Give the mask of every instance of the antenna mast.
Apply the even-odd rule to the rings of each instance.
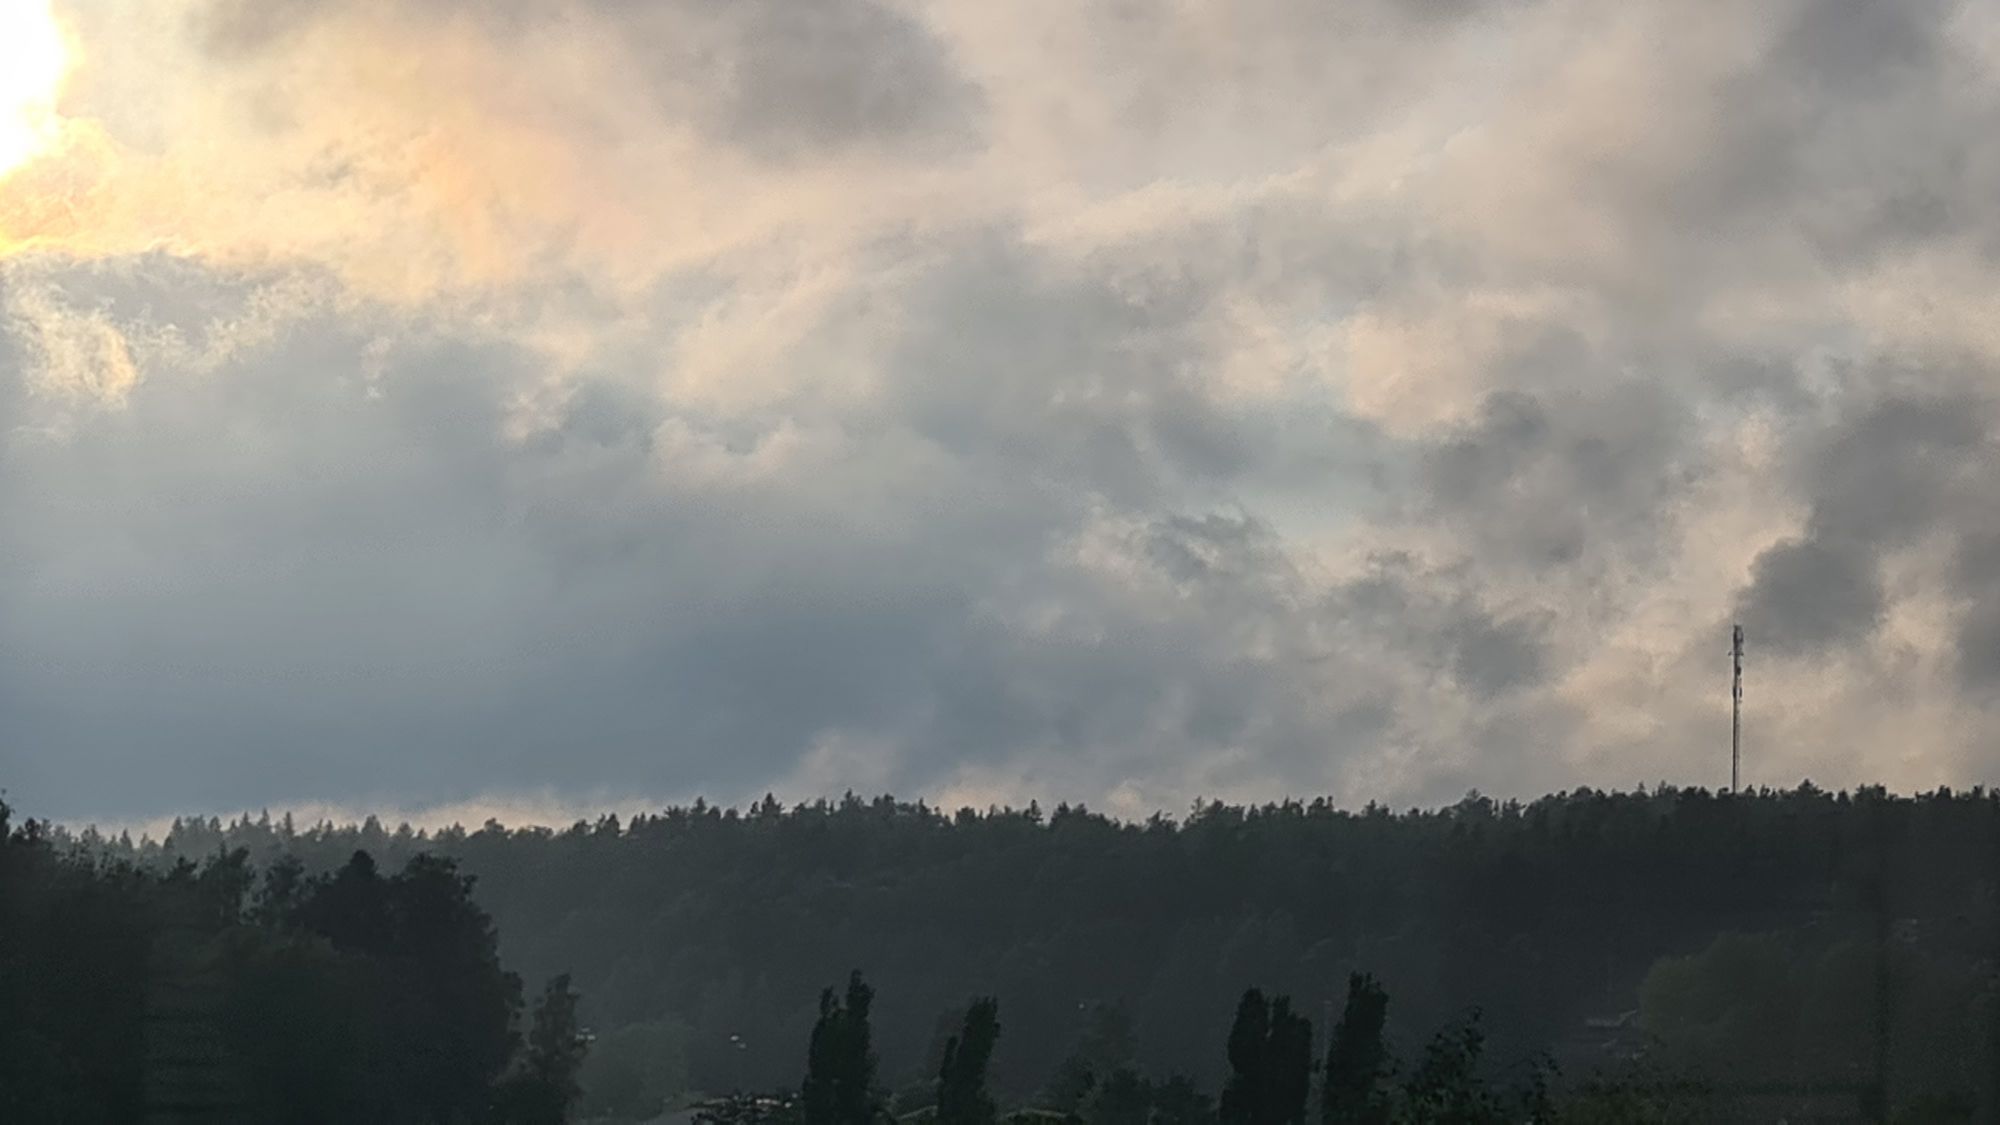
[[[1731,759],[1731,794],[1737,794],[1740,786],[1740,751],[1741,713],[1743,693],[1742,680],[1742,666],[1744,631],[1741,625],[1734,625],[1732,632],[1732,736]]]

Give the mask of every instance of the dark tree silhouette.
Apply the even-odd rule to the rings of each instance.
[[[1215,1102],[1187,1075],[1175,1074],[1151,1086],[1152,1119],[1153,1125],[1213,1125],[1216,1119]]]
[[[1269,1060],[1264,1071],[1268,1084],[1264,1100],[1264,1121],[1269,1125],[1303,1125],[1307,1117],[1313,1062],[1311,1021],[1292,1011],[1289,997],[1279,997],[1272,1003],[1270,1037],[1267,1047]]]
[[[508,1125],[562,1125],[581,1092],[577,1078],[589,1046],[577,1019],[578,995],[571,989],[569,976],[565,973],[549,981],[535,1007],[525,1049],[516,1068],[502,1084],[498,1101],[500,1119]]]
[[[1104,1078],[1121,1070],[1128,1070],[1136,1077],[1137,1050],[1131,1013],[1121,1004],[1098,1003],[1086,1006],[1087,1017],[1074,1049],[1059,1065],[1043,1090],[1041,1102],[1050,1109],[1065,1113],[1077,1110]]]
[[[1976,1101],[1979,1117],[2000,1120],[2000,1012],[1989,965],[2000,942],[2000,795],[1981,789],[1895,796],[1875,787],[1834,793],[1807,786],[1732,795],[1669,786],[1615,794],[1584,789],[1517,804],[1472,795],[1448,807],[1400,812],[1311,801],[1245,807],[1203,802],[1184,818],[1121,822],[1079,809],[951,811],[881,798],[731,810],[704,804],[551,829],[441,829],[184,818],[162,842],[10,824],[6,884],[0,894],[0,1066],[0,1117],[108,1120],[139,1104],[155,933],[183,909],[196,937],[171,974],[198,980],[215,942],[265,986],[240,985],[226,1012],[189,1013],[190,1026],[242,1036],[251,1091],[281,1053],[308,1051],[301,1030],[247,1030],[250,1012],[275,1021],[282,989],[321,1012],[327,1084],[381,1105],[410,1084],[435,1036],[399,1032],[480,993],[479,956],[443,956],[472,987],[400,989],[413,973],[394,883],[418,853],[453,856],[507,936],[506,961],[542,980],[574,965],[594,1029],[626,1046],[620,1067],[632,1104],[670,1105],[701,1091],[794,1087],[820,984],[859,964],[894,1003],[870,1012],[871,1041],[906,1112],[931,1097],[943,1048],[932,1018],[976,987],[1006,999],[1009,1049],[993,1058],[988,1084],[1003,1105],[1044,1088],[1049,1109],[1082,1109],[1090,1087],[1123,1067],[1140,1077],[1186,1072],[1207,1092],[1222,1089],[1229,1059],[1215,1042],[1246,981],[1316,1001],[1361,960],[1397,999],[1386,1043],[1411,1042],[1475,1005],[1490,1014],[1488,1055],[1512,1069],[1542,1050],[1564,1059],[1567,1093],[1642,1045],[1659,1067],[1709,1084],[1853,1082],[1885,1069],[1892,1113],[1912,1112],[1925,1091]],[[1098,1011],[1129,1010],[1139,1031],[1127,1053],[1068,1064]],[[240,848],[265,875],[246,908],[228,857]],[[504,1060],[508,1020],[477,1016],[475,1040],[498,1028]],[[343,872],[360,849],[380,867]],[[1886,959],[1894,1011],[1879,1003]]]
[[[1270,1025],[1270,1007],[1261,990],[1252,988],[1245,991],[1238,1005],[1227,1043],[1227,1054],[1230,1072],[1219,1101],[1219,1119],[1222,1125],[1266,1125],[1259,1105],[1268,1084],[1265,1072]]]
[[[997,1000],[990,998],[975,999],[967,1010],[960,1033],[946,1044],[937,1087],[936,1118],[938,1125],[992,1125],[996,1115],[995,1104],[987,1088],[987,1069],[1000,1032]]]
[[[1303,1125],[1309,1096],[1312,1064],[1310,1022],[1293,1012],[1289,998],[1281,996],[1268,1000],[1260,990],[1253,988],[1243,993],[1229,1037],[1227,1051],[1231,1072],[1221,1098],[1220,1117],[1223,1125]]]
[[[161,888],[127,865],[65,862],[51,845],[45,827],[32,819],[14,826],[8,806],[0,800],[0,1121],[82,1122],[135,1120],[144,1112],[141,1061],[144,1049],[147,961]]]
[[[1140,1075],[1131,1069],[1119,1068],[1095,1083],[1081,1115],[1087,1125],[1148,1125],[1153,1114],[1154,1098],[1150,1084]]]
[[[451,861],[418,855],[393,876],[383,876],[370,856],[357,852],[335,874],[309,879],[299,864],[272,864],[260,885],[242,849],[217,849],[202,863],[182,859],[161,872],[59,851],[33,821],[16,828],[0,802],[0,1120],[54,1124],[141,1121],[158,1116],[297,1124],[353,1121],[486,1123],[503,1105],[501,1078],[518,1047],[519,981],[498,964],[496,931]],[[565,982],[544,1001],[529,1050],[515,1065],[521,1092],[534,1091],[554,1112],[496,1120],[559,1122],[574,1087],[574,1062],[551,1048],[574,1030],[576,997]]]
[[[876,1060],[872,1047],[869,1014],[874,994],[858,970],[851,974],[843,999],[831,987],[822,991],[818,1017],[809,1040],[807,1068],[800,1099],[804,1125],[872,1125],[880,1104],[875,1085]]]
[[[1474,1012],[1464,1023],[1435,1034],[1403,1086],[1403,1119],[1442,1125],[1508,1125],[1509,1119],[1498,1096],[1482,1080],[1478,1071],[1485,1043],[1479,1013]]]
[[[1387,1050],[1383,1036],[1387,1006],[1387,994],[1371,974],[1351,973],[1343,1014],[1332,1032],[1324,1073],[1322,1118],[1325,1125],[1387,1125],[1389,1106],[1381,1085],[1387,1074]]]
[[[1132,1069],[1122,1067],[1114,1070],[1096,1084],[1077,1114],[1086,1125],[1215,1125],[1216,1115],[1214,1101],[1185,1075],[1174,1075],[1161,1082],[1150,1081]]]

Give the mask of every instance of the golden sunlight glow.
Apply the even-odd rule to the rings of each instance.
[[[69,47],[51,9],[52,0],[0,0],[0,176],[5,176],[36,158],[56,140],[61,127],[56,111],[56,99],[70,63]]]

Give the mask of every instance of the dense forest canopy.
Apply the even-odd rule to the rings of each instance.
[[[472,882],[449,858],[417,854],[386,875],[366,851],[356,851],[334,870],[308,875],[295,858],[278,857],[257,878],[241,849],[147,871],[128,862],[60,851],[39,823],[12,826],[10,809],[0,803],[0,1121],[83,1125],[162,1120],[269,1125],[345,1122],[476,1125],[559,1125],[579,1092],[574,1081],[586,1045],[567,978],[558,976],[543,990],[524,1039],[522,981],[501,966],[492,920],[471,898]]]
[[[1837,794],[1810,786],[1740,795],[1688,789],[1564,793],[1524,804],[1477,797],[1437,810],[1339,809],[1322,800],[1243,807],[1204,802],[1184,818],[1127,823],[1074,807],[948,811],[886,797],[728,809],[703,804],[567,828],[391,830],[380,824],[295,826],[286,819],[181,820],[162,841],[61,838],[148,868],[240,848],[259,869],[296,856],[310,873],[335,870],[364,850],[390,869],[426,852],[449,857],[476,880],[478,902],[498,923],[504,960],[533,980],[571,971],[597,1049],[585,1067],[585,1104],[601,1110],[795,1083],[822,987],[861,967],[879,993],[871,1018],[885,1086],[928,1088],[970,995],[998,998],[1008,1033],[992,1057],[992,1085],[1003,1104],[1031,1104],[1088,1054],[1101,1072],[1128,1065],[1152,1079],[1181,1073],[1206,1091],[1219,1090],[1228,1060],[1216,1041],[1249,984],[1284,996],[1325,1034],[1354,971],[1370,972],[1396,1000],[1387,1038],[1404,1057],[1417,1057],[1431,1034],[1479,1010],[1487,1057],[1507,1066],[1549,1053],[1573,1072],[1638,1054],[1730,1081],[1860,1088],[1885,1069],[1892,1090],[1947,1089],[1979,1096],[2000,1066],[1993,957],[2000,944],[2000,796],[1979,790],[1898,797],[1876,788]]]

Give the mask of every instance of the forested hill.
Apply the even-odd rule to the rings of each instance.
[[[994,1073],[1002,1089],[1035,1089],[1111,1014],[1141,1068],[1214,1079],[1221,1064],[1214,1037],[1247,984],[1292,995],[1315,1018],[1339,998],[1352,968],[1377,974],[1393,997],[1392,1032],[1414,1037],[1479,1006],[1498,1053],[1562,1048],[1590,1018],[1642,1007],[1661,1034],[1678,1018],[1778,1041],[1789,1031],[1744,1031],[1728,1005],[1753,1004],[1760,981],[1674,996],[1659,991],[1704,969],[1720,934],[1779,935],[1778,967],[1831,964],[1821,953],[1889,932],[1929,965],[1987,967],[1978,987],[1944,984],[1978,1005],[2000,942],[2000,793],[1829,793],[1809,786],[1740,796],[1673,788],[1628,793],[1574,792],[1517,805],[1476,797],[1435,811],[1341,810],[1325,802],[1199,807],[1184,819],[1125,823],[1075,808],[948,812],[880,797],[784,808],[769,800],[743,811],[702,805],[560,829],[388,831],[378,824],[293,828],[289,823],[182,821],[164,843],[137,846],[141,860],[245,847],[258,867],[286,853],[326,869],[364,848],[390,867],[425,849],[458,858],[498,925],[507,964],[531,979],[571,970],[601,1050],[615,1061],[621,1034],[644,1041],[650,1067],[667,1051],[690,1089],[767,1087],[793,1081],[819,989],[859,967],[877,987],[876,1031],[884,1078],[899,1082],[932,1074],[942,1030],[971,994],[998,996],[1007,1022]],[[1910,1022],[1948,1036],[1964,1013]],[[1798,997],[1768,1001],[1801,1020]]]

